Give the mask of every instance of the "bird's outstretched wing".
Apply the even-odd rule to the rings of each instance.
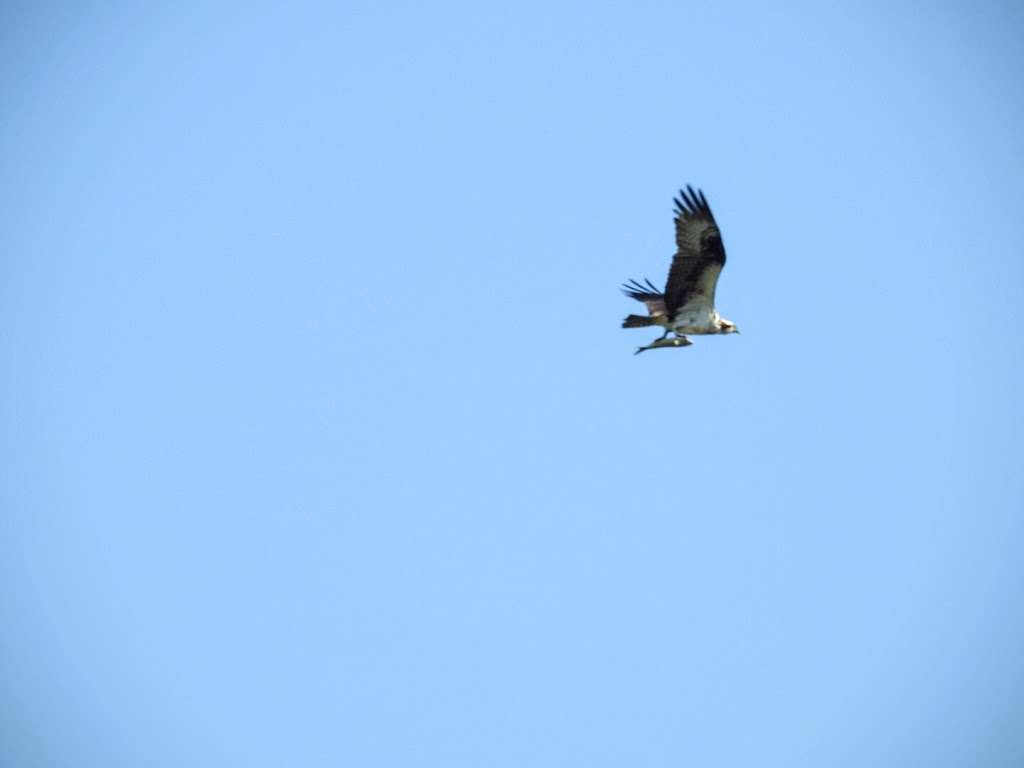
[[[689,184],[685,190],[680,190],[680,198],[676,198],[675,221],[677,251],[673,259],[664,293],[665,309],[671,318],[683,307],[704,304],[714,306],[715,291],[719,275],[726,261],[726,256],[719,229],[702,191],[694,191]]]
[[[621,286],[624,294],[645,304],[650,315],[664,315],[666,311],[664,294],[657,289],[650,281],[645,278],[646,285],[642,284],[635,280],[631,280]]]

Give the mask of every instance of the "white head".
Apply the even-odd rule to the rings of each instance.
[[[719,333],[721,334],[740,333],[735,323],[724,318],[719,318]]]

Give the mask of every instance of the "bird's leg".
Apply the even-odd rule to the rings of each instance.
[[[665,340],[664,339],[668,336],[670,332],[673,332],[671,328],[666,328],[666,329],[662,336],[657,339],[657,341]]]

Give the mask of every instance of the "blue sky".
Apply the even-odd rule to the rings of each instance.
[[[0,748],[16,766],[1018,766],[1024,759],[1021,425],[1021,342],[1024,13],[1008,4],[868,4],[838,12],[815,4],[357,3],[312,5],[180,4],[146,11],[94,5],[6,8],[0,31],[0,199],[3,521],[0,543]],[[618,328],[635,305],[616,291],[631,276],[663,280],[673,248],[670,197],[686,182],[705,189],[730,254],[717,302],[744,333],[632,357],[656,333]]]

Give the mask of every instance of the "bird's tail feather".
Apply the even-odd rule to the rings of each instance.
[[[656,324],[656,319],[652,317],[630,314],[623,320],[622,327],[625,328],[634,328],[651,326]]]

